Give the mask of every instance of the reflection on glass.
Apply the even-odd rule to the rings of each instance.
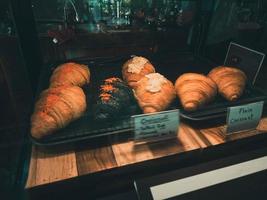
[[[196,1],[192,0],[56,0],[32,0],[33,6],[37,23],[41,32],[53,28],[58,30],[58,24],[62,24],[91,32],[99,32],[135,29],[148,29],[163,30],[167,28],[177,28],[191,23],[194,17]],[[44,30],[40,27],[45,26]]]
[[[210,31],[209,36],[207,42],[209,44],[213,44],[222,42],[226,41],[235,40],[244,44],[249,42],[253,42],[254,39],[260,37],[259,33],[260,29],[264,26],[266,13],[264,9],[264,5],[262,0],[249,1],[245,0],[234,0],[230,1],[216,1],[213,17],[210,27]],[[229,11],[227,15],[225,15],[225,10]]]

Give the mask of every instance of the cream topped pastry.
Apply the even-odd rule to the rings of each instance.
[[[167,83],[167,79],[162,75],[158,73],[153,73],[145,75],[148,79],[148,83],[146,87],[146,90],[150,92],[155,93],[161,91],[162,85],[166,83]]]
[[[146,58],[139,56],[137,56],[133,58],[131,63],[128,66],[128,70],[126,70],[130,73],[134,73],[139,74],[143,68],[144,68],[145,64],[149,62]]]

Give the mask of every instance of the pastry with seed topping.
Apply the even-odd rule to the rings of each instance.
[[[134,97],[133,92],[121,79],[114,77],[111,78],[105,79],[99,88],[99,94],[97,98],[97,103],[95,107],[94,118],[97,120],[108,120],[115,119],[119,116],[133,114],[132,111],[131,106],[137,105]]]
[[[145,114],[146,113],[150,113],[159,112],[164,110],[169,107],[169,106],[175,98],[176,95],[174,86],[172,82],[167,79],[162,75],[158,73],[150,73],[152,74],[145,75],[137,84],[137,86],[135,90],[135,95],[137,99],[139,105]]]
[[[154,67],[150,62],[149,60],[143,57],[139,56],[135,56],[124,64],[122,68],[122,75],[124,80],[131,88],[135,89],[137,85],[137,82],[146,75],[155,72],[155,68]]]

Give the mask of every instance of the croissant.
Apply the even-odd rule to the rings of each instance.
[[[132,89],[129,88],[121,79],[114,77],[104,80],[103,83],[99,89],[99,95],[97,101],[97,106],[96,104],[94,115],[96,120],[100,120],[113,119],[124,114],[134,114],[130,112],[133,111],[132,106],[136,105],[136,101],[134,97]]]
[[[32,136],[39,139],[43,137],[51,134],[57,130],[62,128],[69,124],[72,121],[79,118],[83,114],[86,109],[86,99],[85,95],[83,91],[80,87],[74,86],[62,86],[54,88],[50,88],[42,92],[38,100],[35,105],[34,112],[31,118],[31,132]]]
[[[168,107],[174,99],[176,95],[175,94],[175,90],[174,85],[170,81],[160,74],[158,73],[153,73],[146,75],[139,81],[135,90],[134,90],[137,101],[144,113],[150,113],[162,111]]]
[[[124,80],[131,88],[135,88],[137,86],[137,82],[147,74],[154,73],[155,71],[155,69],[151,63],[146,58],[142,57],[138,57],[136,56],[129,60],[123,65],[122,70],[122,75]]]
[[[207,75],[217,84],[219,93],[226,99],[230,101],[234,101],[238,99],[242,94],[244,90],[246,83],[247,78],[244,72],[236,68],[223,66],[219,66],[210,71],[211,72]]]
[[[210,78],[200,74],[194,73],[186,73],[182,75],[176,80],[175,86],[176,92],[184,109],[188,111],[192,111],[196,110],[202,106],[213,100],[217,93],[217,87],[215,83]]]
[[[90,72],[89,68],[85,65],[74,63],[66,63],[57,67],[54,71],[50,79],[50,87],[56,87],[64,85],[73,85],[82,87],[84,85],[90,82]]]

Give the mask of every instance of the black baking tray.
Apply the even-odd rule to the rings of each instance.
[[[89,85],[83,88],[87,99],[87,110],[81,118],[71,123],[64,128],[49,136],[37,140],[30,135],[31,141],[37,145],[46,146],[71,143],[80,141],[89,140],[94,138],[116,136],[122,136],[129,139],[133,137],[133,127],[131,121],[131,116],[118,116],[116,120],[101,122],[94,121],[92,115],[96,97],[95,97],[97,89],[100,83],[106,78],[115,76],[121,78],[121,67],[125,61],[131,58],[131,54],[119,57],[97,58],[92,59],[88,58],[83,58],[68,60],[85,64],[89,66],[91,73],[91,81]],[[189,72],[203,73],[204,74],[208,73],[216,64],[202,58],[193,55],[189,53],[185,53],[181,54],[172,54],[160,56],[155,56],[143,55],[150,59],[154,65],[157,71],[165,76],[174,83],[178,76],[184,73]],[[266,100],[266,95],[260,90],[256,89],[251,86],[247,86],[243,95],[238,101],[231,103],[218,96],[212,103],[194,112],[187,112],[183,110],[178,98],[172,103],[168,109],[180,109],[181,117],[191,120],[206,120],[213,119],[217,117],[226,117],[226,111],[229,106],[239,105],[247,103]],[[42,90],[48,88],[50,77],[54,68],[64,62],[57,62],[44,66],[41,75],[37,95],[38,96]],[[134,114],[140,114],[142,113],[137,104],[131,105],[131,109],[134,110]]]
[[[126,59],[130,57],[125,57],[107,58],[102,58],[100,59],[96,58],[92,59],[84,58],[75,59],[62,62],[57,62],[46,65],[42,70],[39,82],[36,99],[38,99],[38,97],[41,92],[49,87],[49,80],[51,76],[54,69],[59,65],[66,62],[75,62],[85,64],[90,68],[91,77],[90,80],[90,84],[82,88],[86,96],[87,105],[87,109],[83,116],[77,120],[72,122],[64,128],[57,131],[53,134],[45,137],[41,139],[36,139],[30,135],[31,140],[34,144],[42,146],[46,146],[70,143],[81,141],[97,137],[109,136],[110,135],[128,132],[132,130],[131,121],[131,116],[120,116],[116,119],[111,121],[104,121],[98,122],[93,120],[93,112],[94,106],[96,102],[96,92],[103,79],[114,76],[122,78],[118,70],[114,70],[114,65],[116,66],[122,63]],[[135,111],[137,114],[141,114],[141,110],[139,108],[137,104],[131,105],[131,109]]]

